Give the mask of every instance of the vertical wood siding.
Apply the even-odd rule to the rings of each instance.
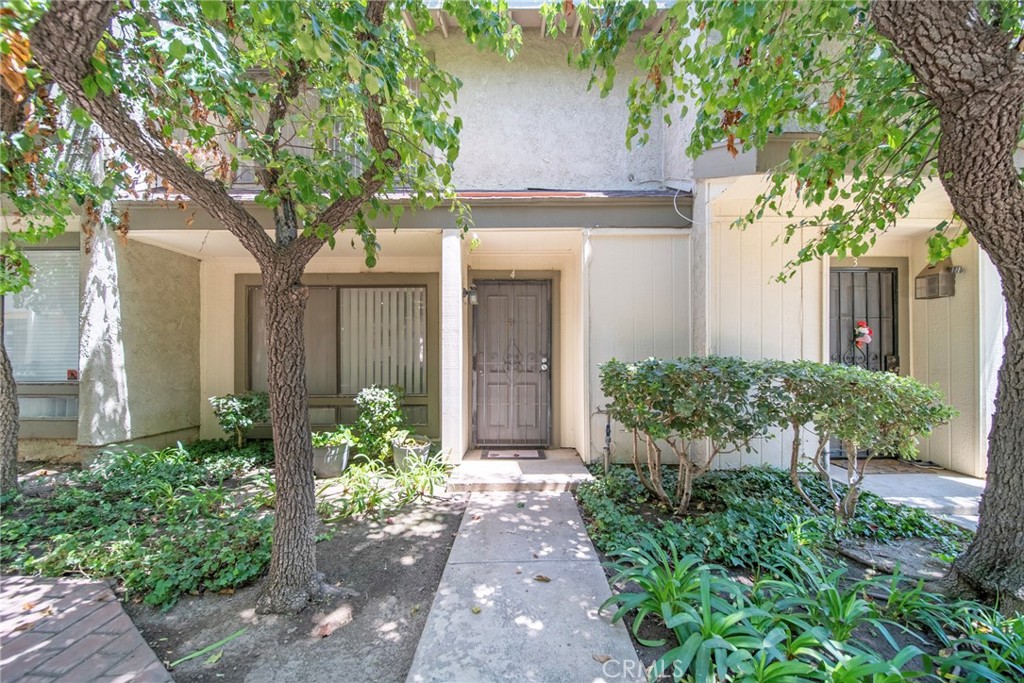
[[[624,361],[641,360],[650,357],[677,357],[691,354],[692,305],[691,284],[691,241],[687,232],[679,235],[603,235],[594,230],[590,240],[589,285],[589,331],[590,437],[592,458],[599,459],[604,447],[604,416],[593,414],[608,402],[600,387],[599,365],[612,358]],[[628,461],[632,448],[631,437],[619,427],[614,432],[614,454],[617,461]]]

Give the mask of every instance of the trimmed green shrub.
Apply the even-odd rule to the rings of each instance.
[[[244,394],[232,394],[210,397],[209,401],[223,431],[235,438],[237,447],[241,448],[244,444],[245,437],[257,423],[269,421],[269,402],[267,394],[263,392],[249,392]]]
[[[689,506],[694,479],[708,471],[719,454],[737,451],[750,451],[753,440],[769,436],[769,430],[778,420],[769,403],[759,400],[762,385],[769,381],[761,367],[738,358],[707,356],[669,360],[651,359],[629,364],[612,359],[601,366],[602,391],[612,399],[607,410],[612,417],[634,433],[633,463],[641,483],[664,503],[673,507],[681,515]],[[663,444],[676,456],[678,476],[674,488],[666,489],[661,477]],[[708,453],[699,453],[705,439],[709,445]]]
[[[633,464],[641,484],[680,515],[689,507],[694,479],[708,472],[721,453],[751,450],[754,439],[773,437],[776,427],[793,431],[790,471],[791,481],[806,503],[818,512],[818,505],[804,492],[799,475],[805,433],[810,432],[816,441],[810,463],[826,483],[833,513],[843,521],[854,518],[867,462],[877,453],[897,454],[908,459],[915,455],[917,439],[956,415],[938,390],[911,378],[849,366],[808,362],[757,361],[711,356],[670,360],[653,359],[627,364],[612,359],[601,366],[602,391],[611,399],[607,412],[633,434]],[[832,485],[825,450],[832,438],[841,440],[848,455],[848,487],[841,496]],[[662,449],[668,448],[678,459],[675,487],[667,487],[662,477]],[[855,454],[866,448],[870,457],[859,461]]]

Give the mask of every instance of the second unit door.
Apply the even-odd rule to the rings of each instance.
[[[551,411],[551,282],[547,280],[484,280],[475,282],[479,304],[474,309],[474,354],[472,367],[475,387],[474,440],[478,446],[550,446],[552,416]]]

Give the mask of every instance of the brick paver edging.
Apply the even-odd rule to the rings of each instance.
[[[166,683],[174,681],[132,622],[106,583],[73,579],[49,579],[19,576],[0,577],[0,677],[5,683]]]

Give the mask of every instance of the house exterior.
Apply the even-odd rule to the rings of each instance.
[[[379,225],[383,252],[372,271],[342,234],[334,251],[326,248],[311,261],[305,278],[311,289],[306,326],[311,415],[314,426],[354,421],[354,393],[371,383],[403,385],[410,419],[456,462],[475,447],[518,445],[574,448],[586,462],[600,460],[606,447],[598,364],[613,357],[623,360],[711,353],[757,358],[847,360],[855,319],[866,318],[883,329],[864,363],[938,384],[961,415],[922,444],[922,458],[970,475],[982,476],[1004,325],[998,275],[974,242],[956,253],[956,296],[929,300],[914,299],[914,276],[926,266],[928,232],[953,212],[940,186],[928,187],[907,219],[879,239],[870,254],[855,261],[826,260],[805,265],[784,285],[773,280],[799,246],[774,244],[787,220],[768,217],[741,233],[729,226],[749,208],[764,183],[764,172],[792,141],[782,137],[763,151],[732,156],[717,148],[694,163],[683,155],[691,121],[656,122],[647,146],[626,150],[626,85],[633,74],[621,68],[619,86],[603,100],[585,89],[589,77],[566,66],[567,40],[543,37],[537,10],[515,9],[512,17],[525,27],[522,51],[513,63],[465,44],[437,13],[438,29],[424,38],[439,64],[465,82],[455,110],[464,123],[454,182],[473,213],[473,233],[463,236],[445,208],[405,215],[397,229]],[[4,300],[5,338],[19,382],[22,415],[21,458],[77,458],[111,444],[138,442],[153,445],[222,435],[206,398],[265,386],[258,265],[228,232],[202,211],[153,200],[124,202],[132,223],[126,239],[102,232],[88,237],[73,230],[30,253],[38,272],[35,290]],[[761,443],[755,453],[724,456],[721,465],[783,464],[788,435]],[[628,460],[632,439],[614,425],[611,457]],[[240,186],[237,194],[270,229],[273,221]]]

